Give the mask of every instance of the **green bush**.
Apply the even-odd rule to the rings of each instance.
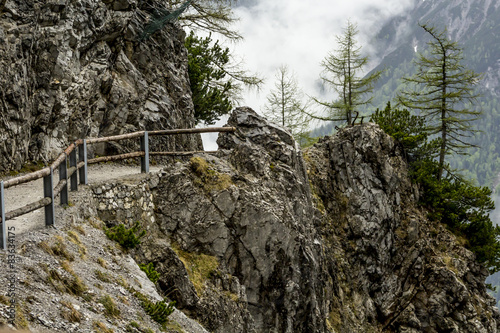
[[[105,233],[109,239],[113,240],[117,242],[122,246],[127,249],[131,249],[135,247],[140,244],[140,239],[146,234],[146,230],[140,230],[141,226],[139,222],[136,222],[134,226],[129,229],[125,228],[123,224],[118,225],[108,229],[105,229]]]
[[[500,270],[500,227],[493,224],[488,213],[494,209],[494,204],[490,197],[492,191],[488,188],[475,186],[461,177],[449,173],[441,180],[437,180],[438,165],[436,161],[427,160],[419,163],[413,171],[413,179],[421,185],[424,194],[421,198],[421,203],[430,210],[429,217],[447,225],[451,231],[467,240],[466,246],[475,253],[478,262],[485,265],[492,273]]]
[[[391,109],[390,102],[384,111],[376,111],[371,120],[376,122],[386,133],[394,137],[403,147],[408,154],[406,155],[410,164],[410,176],[413,182],[418,183],[423,191],[420,201],[429,211],[429,218],[445,224],[453,233],[466,239],[466,246],[475,253],[478,262],[485,265],[492,273],[500,270],[500,227],[494,226],[487,213],[494,208],[494,204],[490,197],[492,191],[486,187],[480,187],[472,185],[448,166],[444,166],[446,171],[443,177],[439,180],[439,164],[434,159],[439,148],[439,139],[428,142],[422,118],[412,115],[406,110]]]
[[[174,312],[175,308],[175,301],[169,302],[167,304],[166,300],[162,300],[155,303],[148,301],[144,301],[143,305],[146,312],[151,318],[160,324],[163,325],[167,323],[169,315]]]
[[[406,109],[393,109],[390,102],[388,102],[384,110],[377,109],[371,116],[370,121],[374,122],[380,126],[382,130],[394,138],[398,142],[401,144],[409,160],[414,160],[428,156],[431,152],[431,148],[427,142],[427,134],[425,128],[425,123],[424,118],[412,114]]]
[[[158,280],[160,276],[160,275],[155,269],[153,263],[148,263],[150,264],[139,264],[140,269],[144,271],[149,279],[154,283],[156,283]]]

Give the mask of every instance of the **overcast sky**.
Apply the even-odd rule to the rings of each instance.
[[[386,19],[404,11],[415,0],[349,0],[345,1],[317,0],[308,1],[300,0],[254,0],[255,5],[235,7],[235,13],[241,19],[235,27],[245,39],[235,45],[227,45],[237,57],[243,59],[245,68],[265,79],[265,83],[260,92],[246,92],[241,105],[249,106],[259,113],[263,110],[267,95],[274,87],[276,70],[282,65],[287,65],[291,71],[295,73],[298,84],[305,94],[318,96],[318,80],[321,69],[320,63],[329,52],[337,48],[335,36],[341,34],[348,19],[357,24],[359,30],[358,41],[365,51],[369,52],[369,39],[381,26]],[[214,145],[205,141],[206,149],[214,149]],[[221,125],[225,124],[225,119],[216,124]]]

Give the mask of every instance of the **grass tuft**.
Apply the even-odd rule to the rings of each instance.
[[[68,309],[63,309],[61,312],[61,316],[70,322],[74,323],[79,322],[81,322],[82,318],[82,314],[74,308],[72,304],[66,301],[61,301],[61,304],[65,306]]]
[[[211,192],[213,190],[220,191],[224,190],[233,185],[232,179],[229,174],[220,173],[212,168],[206,160],[200,157],[194,157],[190,159],[190,166],[192,170],[196,177],[194,184],[202,188],[207,192]]]
[[[106,295],[102,297],[97,301],[100,303],[104,306],[105,310],[105,315],[112,318],[119,318],[121,313],[118,307],[110,295]]]
[[[188,275],[196,290],[198,295],[201,296],[204,290],[206,285],[206,281],[216,272],[219,265],[217,258],[209,255],[201,254],[190,253],[182,250],[175,245],[171,247],[177,254],[179,258],[183,263],[188,273]]]

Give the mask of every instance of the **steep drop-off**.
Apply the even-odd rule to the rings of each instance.
[[[172,163],[156,174],[139,175],[84,187],[81,197],[73,193],[74,207],[58,210],[58,227],[16,236],[16,274],[21,288],[17,289],[18,318],[22,317],[26,326],[36,329],[44,327],[60,332],[95,330],[99,324],[123,332],[135,324],[159,331],[160,327],[145,314],[138,291],[153,301],[166,297],[177,302],[177,309],[172,316],[166,331],[238,333],[291,332],[455,332],[494,333],[499,331],[500,315],[485,287],[486,270],[475,262],[474,257],[444,226],[426,220],[426,211],[417,205],[419,190],[408,178],[406,164],[399,146],[376,125],[369,123],[344,129],[302,153],[287,131],[266,121],[249,108],[238,108],[233,113],[227,125],[236,127],[236,133],[222,133],[218,140],[220,151],[214,155],[198,155],[188,161]],[[125,251],[103,235],[102,220],[109,226],[123,223],[129,227],[139,221],[147,234],[136,249]],[[152,263],[159,274],[159,281],[153,286],[135,265]],[[0,323],[8,320],[8,303],[0,296]],[[110,314],[105,305],[106,295],[114,300],[118,314]],[[6,285],[7,277],[1,271],[0,282]]]
[[[162,2],[155,0],[142,1],[132,0],[110,0],[106,1],[78,0],[63,1],[55,0],[7,0],[0,3],[0,122],[0,171],[19,169],[27,161],[49,161],[72,141],[81,138],[114,135],[145,129],[190,128],[194,126],[193,107],[187,74],[187,55],[183,44],[185,34],[178,26],[169,25],[145,41],[139,41],[143,28],[155,13],[154,8],[162,8]],[[182,147],[197,150],[201,143],[199,137],[191,136],[167,140],[157,140],[152,142],[154,149],[171,150]],[[123,151],[128,148],[116,144],[110,149]],[[97,147],[97,153],[103,154],[104,147]]]
[[[443,226],[427,220],[425,211],[418,206],[418,188],[409,181],[406,164],[399,146],[374,124],[357,125],[325,139],[304,153],[305,159],[288,132],[267,122],[247,107],[235,110],[228,123],[238,129],[235,134],[221,134],[218,141],[221,152],[213,157],[197,157],[186,163],[179,163],[167,168],[154,193],[156,235],[143,245],[141,259],[156,263],[161,273],[160,288],[178,301],[178,305],[200,321],[211,332],[497,332],[500,316],[485,288],[486,270],[474,261],[474,256]],[[218,266],[203,280],[203,289],[193,283],[190,257],[202,255],[217,259]]]

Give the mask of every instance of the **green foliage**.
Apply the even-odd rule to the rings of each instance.
[[[371,116],[370,121],[377,123],[385,132],[397,140],[403,147],[408,155],[412,157],[411,159],[416,159],[422,157],[425,153],[421,150],[427,140],[427,134],[425,130],[425,122],[423,118],[412,114],[406,109],[392,109],[389,101],[384,110],[377,109]]]
[[[148,301],[144,302],[143,305],[146,312],[151,318],[160,324],[164,325],[168,322],[168,318],[173,311],[174,313],[176,301],[168,302],[164,299],[155,303]]]
[[[494,208],[494,204],[490,197],[492,191],[488,188],[475,186],[461,177],[448,173],[444,178],[438,179],[440,167],[438,162],[428,159],[414,164],[412,178],[421,185],[424,194],[421,198],[421,203],[430,210],[429,217],[445,224],[456,234],[464,237],[467,241],[467,247],[475,253],[478,262],[485,265],[492,272],[500,270],[500,227],[494,226],[487,213]]]
[[[188,70],[196,120],[208,124],[213,124],[223,115],[228,114],[232,108],[232,103],[231,99],[234,94],[235,88],[230,80],[227,80],[227,73],[224,69],[228,64],[230,60],[228,48],[222,48],[217,40],[212,46],[212,40],[211,35],[204,38],[197,37],[192,31],[185,41],[185,45],[188,51]]]
[[[494,208],[494,204],[490,197],[492,191],[488,188],[474,186],[461,176],[448,171],[440,180],[440,164],[433,159],[436,143],[428,143],[425,129],[421,118],[412,115],[406,110],[391,109],[389,102],[384,112],[377,110],[371,119],[376,122],[388,133],[401,142],[404,148],[411,152],[409,157],[410,163],[410,175],[413,181],[419,184],[423,192],[419,202],[429,210],[429,218],[447,225],[451,231],[467,240],[466,246],[475,253],[477,261],[483,264],[493,272],[500,270],[500,227],[494,226],[488,214]],[[450,170],[449,166],[445,166],[446,170]]]
[[[478,96],[473,87],[478,83],[482,76],[471,70],[466,69],[463,63],[463,52],[457,43],[448,39],[446,30],[439,32],[434,28],[425,25],[420,25],[432,38],[428,45],[428,55],[421,53],[415,63],[418,71],[411,77],[404,77],[403,80],[408,84],[408,88],[402,91],[397,100],[406,107],[421,111],[426,120],[427,131],[429,135],[439,135],[440,139],[439,158],[439,168],[438,179],[443,175],[445,163],[445,156],[453,154],[464,154],[465,149],[474,145],[467,141],[477,130],[473,128],[471,123],[479,118],[482,112],[468,107],[464,102],[475,102]]]
[[[326,108],[330,114],[326,117],[315,115],[309,115],[316,119],[331,121],[343,121],[350,125],[353,123],[353,113],[359,111],[359,107],[367,104],[371,102],[371,98],[365,98],[364,96],[373,90],[373,85],[380,76],[382,72],[376,71],[364,77],[359,76],[363,73],[363,69],[368,62],[368,58],[361,56],[361,47],[358,46],[355,38],[358,33],[357,26],[348,21],[347,26],[344,32],[343,36],[337,36],[337,41],[339,45],[339,49],[334,52],[329,54],[322,62],[323,72],[321,79],[325,85],[331,88],[340,97],[336,100],[330,101],[322,101],[313,97],[315,101]]]
[[[105,229],[105,233],[109,239],[113,240],[117,242],[126,249],[130,249],[134,248],[140,244],[140,239],[146,234],[146,230],[141,230],[141,226],[139,222],[136,222],[132,228],[128,229],[124,227],[123,223],[108,229]]]
[[[148,263],[150,264],[139,264],[140,269],[144,271],[149,279],[154,283],[156,283],[158,280],[160,276],[160,274],[156,271],[152,262]]]

